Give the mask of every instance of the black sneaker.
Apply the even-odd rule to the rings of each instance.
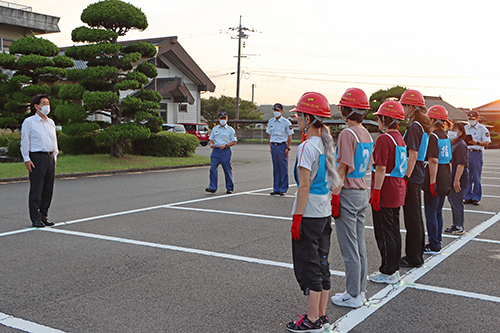
[[[43,217],[42,216],[41,221],[45,226],[54,226],[54,222],[53,222],[49,220],[48,219],[47,217]]]
[[[321,316],[319,319],[320,322],[323,328],[323,330],[327,330],[330,326],[329,321],[327,316],[325,315],[326,316]]]
[[[411,268],[420,267],[423,265],[421,264],[414,264],[409,262],[407,257],[405,256],[406,257],[402,257],[399,264],[401,268],[402,267],[407,267]]]
[[[465,232],[463,227],[460,227],[453,225],[452,226],[444,230],[445,233],[454,234],[463,235]]]
[[[430,244],[426,244],[424,248],[424,254],[434,255],[439,254],[441,254],[441,248],[436,249],[436,248],[431,247]]]
[[[466,204],[472,204],[474,200],[470,199],[466,200],[465,199],[463,203]]]
[[[474,199],[472,203],[474,204],[472,205],[478,206],[479,205],[479,201],[475,200]]]
[[[205,191],[211,193],[215,193],[216,191],[210,188],[206,188]]]
[[[228,189],[226,192],[226,194],[232,194],[233,192],[233,191]]]
[[[293,332],[302,332],[319,333],[323,332],[323,328],[320,319],[313,323],[308,319],[307,315],[301,316],[303,315],[298,315],[302,318],[295,322],[291,322],[286,325],[288,331]]]
[[[281,196],[285,196],[287,194],[283,192],[282,192],[278,194]]]
[[[279,196],[280,194],[280,192],[278,192],[274,191],[269,194],[272,196]]]

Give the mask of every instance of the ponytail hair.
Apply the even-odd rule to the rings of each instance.
[[[428,133],[429,135],[431,132],[431,121],[427,115],[425,114],[427,110],[425,106],[420,106],[420,110],[415,111],[413,115],[412,116],[411,122],[416,121],[420,123],[424,129],[424,131]]]
[[[321,139],[324,146],[325,161],[327,172],[330,176],[332,181],[331,186],[332,189],[339,187],[341,184],[341,180],[337,172],[335,167],[335,163],[333,155],[334,150],[333,143],[333,139],[331,135],[329,127],[328,127],[321,123],[322,128],[321,129]]]

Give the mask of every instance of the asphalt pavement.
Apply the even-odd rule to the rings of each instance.
[[[0,183],[0,332],[285,332],[285,325],[307,309],[307,301],[296,283],[291,264],[290,214],[296,188],[292,176],[290,189],[286,197],[272,197],[272,166],[268,145],[238,144],[233,149],[234,194],[225,195],[223,171],[219,168],[219,189],[216,194],[207,194],[209,167],[100,176],[57,179],[49,218],[57,224],[53,227],[38,229],[30,227],[27,203],[29,182]],[[327,314],[336,332],[500,332],[500,150],[486,150],[483,174],[483,198],[479,206],[466,205],[466,235],[443,237],[444,248],[441,255],[429,256],[422,268],[401,270],[402,280],[398,285],[389,286],[367,282],[367,304],[355,310],[328,304]],[[329,261],[332,272],[332,293],[345,291],[344,268],[334,229]],[[366,238],[368,257],[368,273],[378,270],[380,258],[373,234],[371,213],[367,211]],[[444,209],[445,227],[451,225],[451,212],[447,201]],[[211,148],[199,146],[197,154],[209,157]],[[292,169],[297,146],[292,146],[290,170]],[[401,218],[401,227],[404,241],[404,225]]]

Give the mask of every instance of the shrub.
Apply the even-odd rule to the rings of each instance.
[[[20,137],[19,133],[12,133],[10,134],[6,134],[0,135],[0,147],[7,147],[9,142],[12,140],[17,139],[21,138]]]
[[[19,138],[14,138],[9,141],[7,146],[8,150],[7,155],[11,157],[22,157],[20,150],[20,143],[21,139]]]
[[[98,144],[94,136],[90,135],[69,136],[62,133],[58,132],[58,142],[59,150],[69,155],[97,154],[105,154],[109,153],[110,149],[109,145]]]
[[[141,139],[133,142],[133,153],[139,155],[175,157],[183,157],[193,155],[199,143],[199,141],[197,137],[193,135],[185,133],[165,132],[161,132],[157,133],[152,133],[149,139]]]

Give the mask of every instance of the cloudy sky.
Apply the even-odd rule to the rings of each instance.
[[[250,1],[232,0],[129,0],[131,4],[141,8],[148,18],[149,26],[144,32],[131,31],[123,40],[178,35],[180,43],[217,86],[215,95],[235,96],[236,76],[229,73],[236,71],[237,40],[230,38],[237,34],[228,28],[237,27],[242,14],[242,26],[254,30],[245,41],[242,63],[241,98],[251,100],[252,85],[255,85],[255,103],[260,104],[295,104],[302,93],[308,91],[319,91],[326,95],[331,103],[337,103],[344,90],[352,86],[362,88],[369,95],[377,90],[399,85],[420,90],[425,95],[440,96],[454,106],[472,108],[500,99],[500,29],[497,22],[500,4],[490,0],[463,2],[447,0],[421,0],[417,1],[367,0],[254,0]],[[74,45],[70,36],[73,29],[84,24],[80,20],[81,11],[95,1],[79,0],[18,0],[14,2],[34,7],[32,11],[60,17],[60,33],[43,36],[60,46]]]

